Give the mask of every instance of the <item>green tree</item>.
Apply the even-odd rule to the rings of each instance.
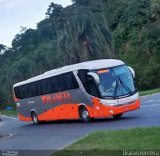
[[[62,5],[54,4],[56,3],[51,3],[49,6],[48,10],[47,11],[46,15],[50,17],[48,18],[55,18],[59,16],[63,9]]]
[[[115,58],[115,57],[124,61],[135,69],[136,73],[136,81],[137,79],[139,89],[147,89],[160,87],[159,77],[160,71],[160,4],[160,0],[134,0],[132,1],[126,0],[73,0],[73,5],[64,8],[60,5],[51,3],[48,9],[46,18],[39,22],[36,29],[26,29],[26,27],[21,27],[20,33],[15,36],[12,43],[12,47],[9,48],[2,44],[0,44],[0,91],[0,100],[3,104],[3,108],[9,104],[13,104],[12,91],[12,87],[14,83],[21,81],[45,72],[45,71],[60,67],[65,65],[79,62],[89,60],[105,58]]]

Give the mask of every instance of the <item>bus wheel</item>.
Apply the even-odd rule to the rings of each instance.
[[[124,114],[123,113],[114,115],[112,116],[116,119],[118,119],[119,118]]]
[[[39,121],[36,113],[34,112],[32,112],[31,115],[32,120],[34,124],[39,124]]]
[[[91,119],[88,111],[85,107],[81,107],[83,108],[80,108],[80,113],[79,111],[81,119],[85,122],[87,122],[91,121]]]

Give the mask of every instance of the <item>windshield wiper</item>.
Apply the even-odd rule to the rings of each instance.
[[[132,92],[130,88],[126,85],[124,81],[122,81],[120,77],[117,75],[118,79],[120,83],[125,89],[125,90],[129,92],[130,96],[132,93]]]
[[[116,82],[116,84],[114,92],[114,96],[112,97],[116,98],[116,96],[118,88],[120,89],[123,94],[124,92],[122,88],[122,83],[120,82],[120,78],[118,76],[118,80],[116,75],[113,69],[112,71],[114,74]]]
[[[116,86],[115,87],[114,94],[114,98],[116,98],[118,88],[119,89],[120,89],[123,94],[123,90],[121,84],[120,86],[120,82],[119,81],[118,83],[116,79]]]

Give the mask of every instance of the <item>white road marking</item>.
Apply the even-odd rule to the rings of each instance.
[[[13,136],[15,136],[15,134],[11,133],[7,135],[2,135],[1,141],[3,139],[7,139]]]
[[[12,119],[17,120],[19,119],[15,117],[13,117],[7,116],[5,115],[0,115],[3,117]]]
[[[151,107],[160,106],[160,104],[155,104],[153,105],[141,106],[141,108],[147,107]]]
[[[15,135],[14,133],[10,133],[9,136],[11,137]]]
[[[157,101],[155,100],[149,100],[145,102],[143,103],[151,103]]]

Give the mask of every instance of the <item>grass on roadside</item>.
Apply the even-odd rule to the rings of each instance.
[[[17,110],[7,110],[9,111],[5,110],[0,110],[0,115],[14,116],[17,116]]]
[[[147,90],[145,91],[141,91],[139,92],[140,96],[148,95],[151,94],[160,92],[160,88],[156,88],[158,89]]]
[[[154,127],[150,128],[138,128],[125,130],[109,131],[105,131],[97,132],[93,133],[86,137],[69,146],[63,150],[59,151],[52,155],[58,156],[65,155],[81,155],[82,152],[84,156],[87,155],[91,155],[89,154],[96,155],[122,155],[122,150],[160,150],[160,127]],[[118,153],[115,152],[120,152]]]

